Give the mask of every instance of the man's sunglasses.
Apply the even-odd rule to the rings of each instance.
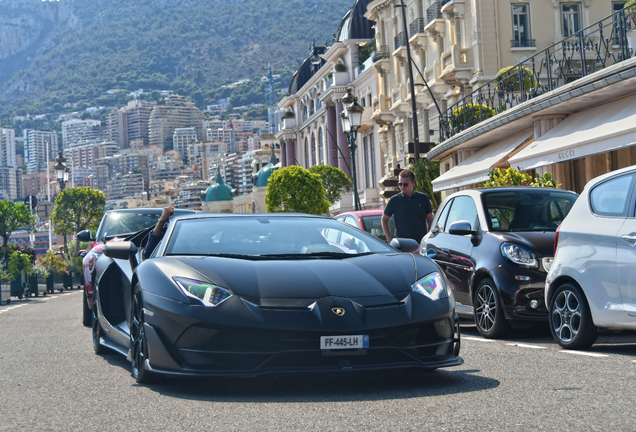
[[[410,185],[410,183],[398,183],[398,186],[401,187],[406,187]]]

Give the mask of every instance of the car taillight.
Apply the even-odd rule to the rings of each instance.
[[[555,234],[554,247],[553,254],[555,257],[556,253],[558,244],[560,227],[561,226],[560,223],[556,230]]]

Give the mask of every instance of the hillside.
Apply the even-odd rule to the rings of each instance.
[[[32,0],[0,0],[0,114],[13,114],[19,111],[35,114],[55,111],[53,107],[80,101],[95,102],[109,89],[144,90],[171,90],[191,96],[200,106],[212,102],[222,94],[220,86],[245,78],[259,78],[266,73],[267,64],[287,82],[306,54],[309,45],[314,38],[319,44],[330,39],[353,0],[138,0],[64,0],[54,1]]]

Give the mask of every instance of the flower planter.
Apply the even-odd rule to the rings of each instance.
[[[5,281],[3,280],[1,281],[0,282],[0,304],[6,303],[10,303],[11,289],[11,285],[9,281]]]
[[[64,290],[63,275],[60,275],[56,274],[54,275],[50,275],[46,280],[46,291],[52,294],[55,290],[59,290],[61,292]]]
[[[333,75],[333,85],[336,86],[344,86],[348,84],[349,82],[349,73],[347,72],[334,72]]]
[[[293,129],[296,125],[296,120],[297,119],[289,117],[291,118],[284,118],[283,121],[284,125],[284,129]]]

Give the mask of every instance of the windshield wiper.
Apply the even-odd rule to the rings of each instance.
[[[371,254],[373,252],[364,252],[353,254],[348,253],[344,252],[332,252],[324,251],[322,252],[303,253],[291,254],[275,254],[261,255],[262,257],[279,258],[294,258],[299,259],[306,258],[346,258],[367,255]]]

